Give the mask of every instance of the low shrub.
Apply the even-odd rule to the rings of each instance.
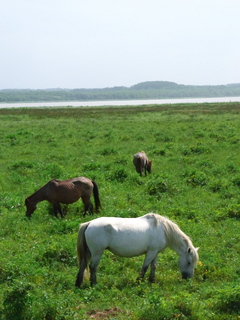
[[[226,314],[233,315],[233,314],[240,315],[240,287],[237,283],[236,286],[227,286],[224,288],[220,290],[214,292],[215,300],[216,301],[214,310],[215,309],[220,313]]]
[[[107,147],[106,147],[100,151],[100,154],[104,156],[107,156],[117,154],[117,152],[115,148]]]
[[[199,155],[205,153],[210,153],[210,149],[204,145],[200,143],[198,143],[198,144],[190,146],[187,146],[183,147],[181,151],[182,155],[187,156],[192,155],[196,154],[194,155]]]
[[[232,218],[240,219],[240,204],[235,204],[237,205],[232,205],[228,208],[227,209],[227,217]]]
[[[236,175],[238,176],[235,176],[232,180],[233,185],[236,186],[240,187],[240,175]]]
[[[26,317],[24,316],[27,306],[28,298],[28,293],[32,288],[31,284],[26,284],[21,282],[17,282],[15,281],[13,286],[5,294],[3,305],[4,309],[4,315],[6,320],[10,319],[15,320],[19,319],[23,319]]]
[[[163,178],[161,177],[156,178],[152,179],[147,182],[147,191],[149,195],[161,197],[161,194],[164,193],[168,192],[169,189],[167,181]]]
[[[128,174],[125,168],[119,168],[111,172],[110,173],[110,174],[107,179],[107,180],[121,182],[121,183],[125,181],[125,180],[128,176]]]
[[[157,319],[162,320],[168,320],[181,319],[179,320],[187,319],[191,320],[198,319],[194,314],[193,310],[192,301],[189,299],[183,298],[182,301],[177,302],[170,299],[166,299],[160,296],[156,295],[150,295],[148,300],[148,304],[142,307],[138,314],[138,319],[145,320],[153,320]]]
[[[208,183],[208,187],[212,192],[217,193],[215,192],[220,192],[222,190],[228,189],[230,185],[229,181],[223,178],[219,178],[217,179],[213,179]]]
[[[97,162],[91,161],[93,162],[90,162],[86,164],[84,164],[82,168],[83,170],[83,172],[88,171],[93,171],[101,169],[101,164]]]
[[[206,185],[207,183],[207,178],[205,173],[200,171],[192,171],[186,178],[186,182],[193,187],[202,187]]]

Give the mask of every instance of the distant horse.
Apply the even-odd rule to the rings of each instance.
[[[143,151],[136,153],[133,158],[133,163],[135,167],[137,172],[140,173],[140,177],[144,171],[146,177],[147,172],[146,172],[147,170],[150,174],[151,173],[152,161],[149,160],[145,152]]]
[[[29,218],[36,209],[36,205],[40,202],[46,200],[52,203],[54,211],[55,217],[59,213],[63,218],[63,213],[61,208],[60,203],[65,204],[71,204],[75,202],[81,197],[84,204],[84,216],[88,210],[89,211],[92,212],[93,208],[90,198],[93,192],[96,209],[97,212],[101,206],[99,195],[98,187],[96,183],[88,178],[82,177],[78,177],[68,180],[64,180],[62,181],[54,179],[50,181],[45,185],[25,200],[25,204],[27,208],[26,214]]]
[[[179,257],[179,266],[183,279],[191,278],[194,274],[194,268],[198,262],[198,248],[194,247],[189,237],[181,231],[177,225],[165,217],[153,213],[149,213],[141,217],[132,218],[103,217],[81,224],[79,229],[77,243],[77,250],[79,265],[79,272],[78,272],[75,285],[79,287],[83,280],[84,271],[87,267],[90,260],[90,279],[91,285],[96,284],[96,271],[103,252],[107,249],[116,255],[123,257],[132,257],[145,254],[145,259],[141,269],[140,278],[144,277],[149,265],[151,265],[151,270],[149,278],[150,282],[154,282],[157,256],[159,252],[163,251],[166,247],[170,247],[178,253]]]

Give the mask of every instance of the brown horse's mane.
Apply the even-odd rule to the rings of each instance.
[[[49,184],[50,182],[55,181],[59,181],[55,179],[54,179],[52,180],[51,180],[48,182],[43,186],[28,197],[26,200],[31,201],[32,198],[36,196],[38,196],[39,193],[43,193]]]

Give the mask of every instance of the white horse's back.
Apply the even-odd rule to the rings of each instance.
[[[161,232],[160,228],[156,228],[154,218],[150,219],[145,217],[135,218],[125,218],[103,217],[91,221],[85,233],[86,241],[91,253],[93,254],[102,248],[107,249],[118,256],[125,257],[129,257],[138,256],[146,253],[149,247],[157,239],[158,245],[154,246],[156,251],[160,251],[164,249],[166,244],[163,227]]]

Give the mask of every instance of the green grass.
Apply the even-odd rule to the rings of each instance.
[[[185,319],[240,319],[240,280],[240,235],[239,231],[240,211],[240,119],[239,115],[240,107],[238,103],[211,104],[155,105],[137,107],[83,108],[1,109],[0,116],[0,319],[7,320],[22,319],[27,320],[56,319],[60,320],[85,319]],[[144,256],[130,259],[119,258],[106,251],[101,260],[98,272],[98,285],[92,289],[89,284],[89,273],[86,274],[82,288],[77,290],[74,285],[77,272],[76,241],[79,224],[99,216],[137,217],[149,212],[154,212],[167,216],[178,224],[185,233],[190,236],[195,247],[200,247],[200,261],[195,272],[195,277],[189,281],[183,281],[177,266],[177,257],[175,252],[168,249],[159,255],[155,284],[149,284],[147,278],[141,283],[136,282]],[[54,218],[50,205],[46,202],[41,202],[30,220],[25,217],[24,199],[52,178],[65,179],[83,175],[98,182],[103,209],[98,215],[82,217],[83,205],[81,200],[64,208],[66,215],[64,219]],[[132,163],[133,154],[143,149],[153,163],[152,174],[142,178],[136,173]]]

